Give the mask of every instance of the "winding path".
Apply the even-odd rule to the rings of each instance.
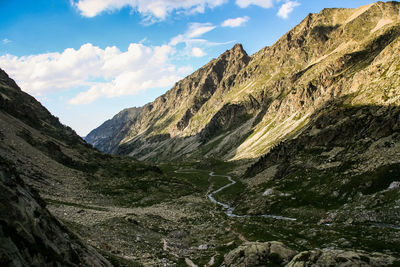
[[[218,176],[221,177],[225,177],[231,182],[227,184],[208,194],[207,196],[210,201],[222,207],[223,210],[226,215],[230,217],[244,218],[257,217],[271,218],[280,220],[295,221],[297,220],[294,218],[287,217],[276,215],[267,214],[253,215],[239,215],[234,213],[235,208],[226,203],[221,202],[215,199],[214,195],[231,186],[235,184],[236,184],[236,182],[231,176],[227,175],[217,175],[213,171],[209,172],[209,177],[214,177]],[[209,171],[201,170],[176,170],[175,173],[190,173],[207,172]]]

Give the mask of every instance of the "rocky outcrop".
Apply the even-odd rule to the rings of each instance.
[[[339,266],[343,267],[348,266],[369,266],[373,267],[384,266],[391,266],[400,262],[395,258],[391,256],[379,253],[368,253],[364,251],[350,251],[340,250],[324,249],[322,250],[315,250],[302,252],[294,257],[286,266],[289,267],[312,266]]]
[[[290,249],[280,242],[273,241],[271,242],[262,243],[258,242],[252,242],[246,243],[233,250],[224,256],[224,264],[227,266],[248,267],[255,266],[282,266],[288,263],[297,253]]]
[[[92,248],[86,245],[74,234],[53,217],[46,208],[43,200],[39,197],[38,193],[27,186],[10,166],[10,162],[7,162],[0,158],[0,188],[1,192],[0,199],[0,266],[113,266]]]
[[[223,266],[239,267],[274,266],[299,267],[314,266],[364,266],[368,267],[389,266],[400,263],[397,258],[380,253],[370,253],[359,250],[352,250],[320,249],[305,251],[299,253],[289,248],[280,242],[272,241],[263,243],[257,242],[248,242],[231,251],[225,255]]]

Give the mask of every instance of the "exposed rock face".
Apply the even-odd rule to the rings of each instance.
[[[224,263],[228,266],[246,267],[257,266],[281,266],[286,264],[297,254],[295,252],[284,245],[283,243],[273,241],[264,243],[254,242],[246,243],[242,245],[225,255]]]
[[[165,256],[157,240],[168,237],[168,231],[162,234],[153,225],[160,225],[160,215],[165,216],[161,223],[167,222],[166,229],[181,229],[182,225],[180,219],[170,225],[172,218],[181,218],[188,215],[180,210],[182,203],[174,204],[174,200],[194,193],[197,189],[186,181],[165,175],[160,168],[126,157],[112,156],[101,153],[86,143],[69,128],[63,125],[32,97],[23,92],[4,72],[0,71],[0,262],[0,266],[106,266],[110,265],[99,253],[116,266],[141,266],[137,261],[148,266],[159,266],[165,263]],[[174,250],[180,254],[181,239],[177,238]],[[135,214],[135,220],[124,219]],[[153,135],[153,139],[162,140],[162,136],[158,139]],[[143,207],[151,207],[144,212]],[[173,206],[177,207],[174,211],[170,211]],[[72,233],[78,233],[79,237]],[[206,200],[201,201],[208,204]]]
[[[342,250],[329,249],[305,251],[298,253],[292,250],[280,242],[273,241],[264,243],[256,242],[246,243],[231,251],[225,255],[224,266],[238,267],[275,266],[297,267],[316,266],[372,266],[376,267],[381,266],[388,266],[399,263],[394,257],[380,253],[368,253],[364,251]]]
[[[15,171],[9,167],[9,163],[0,158],[0,242],[0,266],[113,266],[92,248],[82,243],[82,241],[54,218],[45,207],[45,203],[39,196],[36,191],[32,191],[21,179]]]
[[[400,23],[400,4],[396,2],[379,2],[355,9],[325,9],[317,14],[310,14],[301,23],[286,34],[270,47],[265,48],[249,57],[239,44],[191,75],[176,84],[169,92],[143,107],[135,118],[126,123],[124,128],[116,127],[112,135],[106,134],[99,130],[94,131],[87,140],[107,153],[121,153],[148,160],[168,160],[184,157],[200,158],[206,155],[227,159],[255,158],[267,152],[278,143],[298,135],[310,121],[310,116],[332,101],[344,97],[348,97],[348,106],[367,105],[388,105],[398,104],[399,91],[395,89],[399,80],[398,74]],[[119,125],[123,124],[124,119],[118,116],[106,124]],[[160,134],[167,138],[161,140],[148,138]],[[101,136],[111,136],[105,139]]]
[[[384,254],[378,253],[367,253],[363,251],[353,251],[335,250],[326,249],[322,250],[315,250],[302,252],[294,257],[287,267],[317,266],[339,266],[343,267],[348,266],[372,266],[376,267],[381,266],[390,266],[396,262],[397,263],[395,258]]]

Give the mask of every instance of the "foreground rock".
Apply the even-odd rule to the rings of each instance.
[[[380,253],[369,253],[362,251],[350,251],[329,249],[305,251],[298,254],[293,250],[289,248],[281,242],[272,241],[263,243],[259,242],[252,242],[246,243],[226,254],[223,266],[241,267],[262,266],[278,266],[295,267],[318,266],[388,266],[400,263],[397,259],[391,256]]]
[[[232,251],[225,255],[224,263],[228,266],[236,266],[240,267],[259,266],[282,265],[287,264],[297,253],[287,247],[282,243],[273,241],[271,242],[262,243],[258,242],[250,242],[240,246]]]
[[[389,266],[395,263],[399,263],[395,258],[384,254],[378,253],[373,253],[369,254],[363,251],[353,251],[335,250],[325,249],[323,250],[315,250],[302,252],[294,257],[290,263],[286,266],[291,267],[316,266]]]
[[[85,245],[72,233],[62,225],[48,212],[42,199],[38,196],[36,192],[29,189],[19,177],[14,172],[3,159],[0,158],[0,241],[0,266],[111,266],[111,264],[92,248]]]

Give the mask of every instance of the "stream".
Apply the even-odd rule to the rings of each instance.
[[[237,183],[231,176],[227,175],[223,175],[215,174],[212,170],[211,172],[204,170],[176,170],[175,173],[188,173],[209,172],[209,177],[215,177],[217,176],[222,177],[226,177],[229,181],[229,183],[213,191],[207,195],[208,199],[212,202],[222,207],[222,209],[227,216],[230,217],[243,218],[260,217],[276,219],[279,220],[294,221],[298,220],[296,218],[286,217],[278,215],[266,214],[251,215],[247,214],[243,215],[235,214],[234,212],[235,208],[226,203],[221,202],[215,199],[214,195],[231,186]],[[381,223],[372,223],[368,226],[382,228],[387,228],[391,229],[400,230],[400,226],[396,225],[387,224]],[[329,224],[325,224],[326,226],[330,226]]]
[[[214,177],[218,176],[221,177],[225,177],[231,182],[213,191],[207,195],[208,198],[211,202],[216,204],[222,207],[222,209],[227,216],[230,217],[242,218],[259,217],[278,219],[279,220],[296,221],[296,219],[294,218],[287,217],[276,215],[269,214],[249,215],[239,215],[234,213],[235,208],[226,203],[221,202],[215,199],[214,195],[231,186],[235,184],[236,184],[236,182],[231,176],[227,175],[217,175],[213,171],[209,172],[209,177]],[[192,173],[203,172],[207,172],[209,171],[197,170],[177,170],[176,173]]]

